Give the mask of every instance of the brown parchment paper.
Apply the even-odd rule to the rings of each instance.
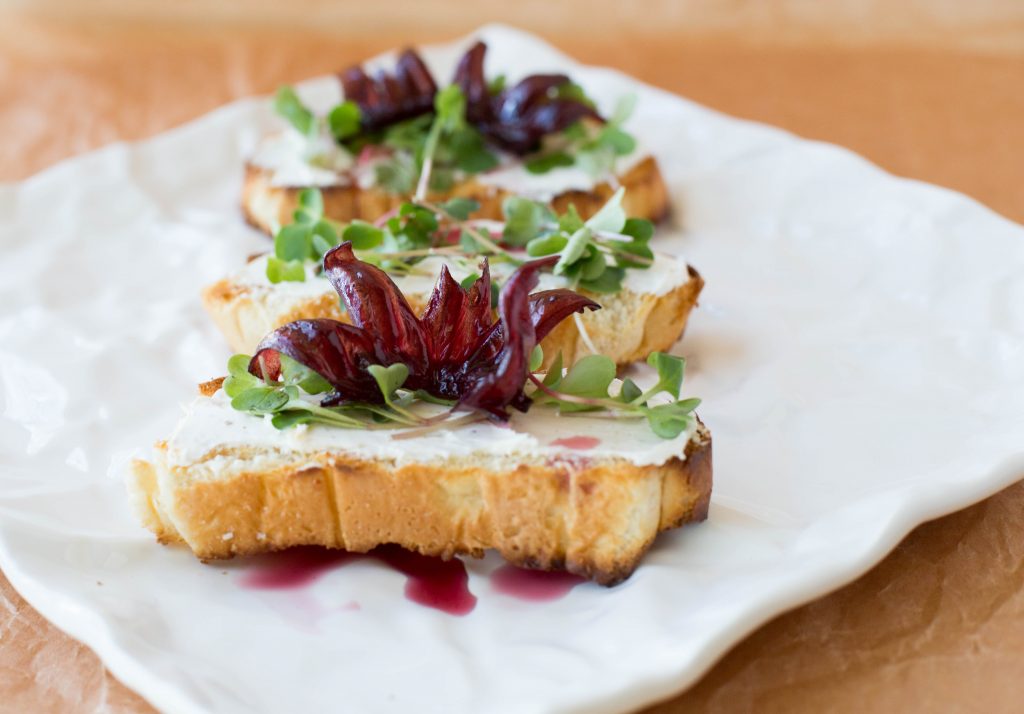
[[[971,508],[918,528],[883,563],[849,586],[771,622],[742,642],[690,691],[649,711],[655,713],[760,711],[773,712],[1021,711],[1024,689],[1024,484],[1018,484]],[[612,66],[726,112],[779,125],[803,135],[846,145],[891,171],[962,190],[1014,220],[1024,220],[1024,42],[1003,23],[990,23],[997,50],[944,49],[932,26],[929,43],[843,46],[841,28],[825,41],[812,36],[794,44],[715,38],[646,31],[634,21],[619,31],[541,33],[583,61]],[[394,45],[450,38],[469,27],[442,32],[436,22],[415,34],[393,32],[385,22],[333,28],[330,33],[262,29],[254,24],[161,24],[88,19],[33,18],[0,10],[0,181],[21,179],[61,159],[116,140],[148,137],[238,97],[272,91],[278,84],[328,72]],[[153,709],[113,678],[90,650],[62,634],[32,610],[0,574],[0,713],[40,712],[126,714]],[[985,45],[975,21],[970,46]]]

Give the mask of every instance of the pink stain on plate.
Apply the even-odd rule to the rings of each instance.
[[[262,562],[247,569],[240,580],[240,584],[248,589],[265,590],[280,590],[301,588],[314,582],[331,570],[355,559],[360,556],[346,552],[314,547],[298,547],[261,558]]]
[[[552,445],[578,450],[588,450],[594,448],[600,444],[601,440],[595,437],[578,435],[557,439],[551,442]]]
[[[383,546],[363,555],[315,547],[299,547],[263,557],[243,574],[239,581],[242,587],[257,590],[292,590],[311,585],[328,572],[360,559],[374,559],[406,575],[405,598],[418,604],[454,615],[466,615],[475,608],[477,600],[468,588],[468,574],[462,561],[456,558],[447,561],[414,553],[395,546]],[[359,609],[358,603],[351,603],[356,606],[343,609]]]
[[[566,596],[575,586],[585,582],[585,578],[562,571],[551,572],[519,568],[511,565],[505,565],[494,571],[491,576],[491,584],[496,591],[522,600],[536,602],[553,601]]]

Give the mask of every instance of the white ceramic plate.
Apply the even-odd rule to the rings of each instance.
[[[367,561],[350,565],[297,592],[257,592],[240,587],[237,567],[203,566],[184,550],[158,547],[131,519],[123,492],[123,464],[134,450],[168,434],[198,381],[223,372],[227,351],[200,309],[197,292],[267,243],[243,225],[237,208],[241,161],[260,135],[277,124],[265,99],[243,100],[147,142],[115,146],[62,164],[0,193],[0,357],[3,409],[0,425],[0,564],[14,585],[45,616],[95,649],[118,677],[161,709],[176,712],[382,711],[507,712],[614,712],[666,697],[694,681],[733,643],[769,617],[849,581],[881,558],[914,525],[982,498],[1024,475],[1024,231],[961,195],[892,177],[846,151],[725,117],[611,71],[578,66],[537,39],[500,26],[479,32],[491,44],[490,65],[514,75],[537,70],[568,70],[605,104],[632,90],[641,98],[632,128],[657,150],[682,224],[661,246],[686,253],[709,283],[680,350],[691,357],[690,392],[706,399],[701,414],[715,435],[715,495],[709,522],[662,537],[631,580],[612,590],[583,584],[558,601],[530,604],[496,593],[488,577],[497,560],[470,563],[470,587],[480,600],[471,615],[457,618],[404,600],[401,575]],[[429,62],[445,76],[466,41],[426,51]],[[332,79],[304,85],[306,96],[326,99]]]

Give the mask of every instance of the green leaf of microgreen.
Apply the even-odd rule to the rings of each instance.
[[[595,399],[604,399],[608,397],[608,389],[615,376],[615,362],[604,355],[588,355],[578,361],[565,373],[557,387],[558,391],[567,395]],[[598,407],[567,401],[558,401],[559,411],[566,412],[590,411]]]
[[[596,105],[586,93],[584,89],[578,84],[571,82],[567,82],[557,87],[555,95],[557,98],[578,101],[592,108]]]
[[[251,359],[250,355],[238,353],[232,356],[227,363],[228,371],[230,376],[250,376],[248,369]]]
[[[277,113],[291,123],[294,128],[304,135],[310,135],[315,125],[315,117],[311,111],[305,107],[292,87],[286,85],[279,88],[274,101],[274,108]]]
[[[556,168],[571,166],[575,164],[575,159],[568,153],[561,151],[558,151],[538,156],[528,159],[524,165],[528,172],[534,174],[542,174],[547,173]]]
[[[283,406],[289,401],[288,395],[282,390],[271,387],[259,386],[244,390],[232,399],[231,405],[235,410],[246,411],[258,414],[271,413]]]
[[[464,221],[468,219],[471,214],[480,209],[480,204],[477,200],[461,197],[456,197],[443,202],[439,206],[443,212],[459,220]]]
[[[281,380],[284,384],[297,386],[307,393],[313,395],[326,393],[332,391],[333,387],[318,373],[286,355],[280,354]]]
[[[312,232],[310,225],[299,223],[291,223],[278,230],[274,240],[275,256],[282,261],[304,260],[310,257],[312,246],[311,238]]]
[[[416,166],[412,157],[404,153],[395,153],[390,158],[374,164],[375,183],[382,188],[390,193],[402,195],[411,193],[415,183],[417,172]]]
[[[474,174],[489,170],[497,166],[500,160],[489,150],[483,137],[473,126],[462,123],[457,130],[452,130],[441,137],[441,145],[444,151],[444,157],[454,168],[469,174]]]
[[[337,244],[328,240],[321,235],[313,233],[312,238],[312,248],[319,261],[322,260],[323,256],[332,248]]]
[[[607,397],[609,385],[615,378],[616,370],[614,361],[604,355],[593,354],[585,356],[576,362],[563,377],[559,388],[562,392],[576,396],[601,398]]]
[[[616,127],[608,127],[602,131],[600,138],[600,142],[605,146],[609,147],[616,156],[623,156],[628,155],[634,151],[636,147],[636,141],[633,136]]]
[[[344,230],[342,236],[342,241],[347,241],[352,243],[354,249],[362,251],[370,250],[379,246],[384,242],[384,231],[376,227],[369,223],[359,220],[353,220]]]
[[[290,428],[300,424],[306,424],[314,421],[314,415],[310,411],[299,409],[292,409],[277,412],[271,419],[271,423],[276,429],[281,430]]]
[[[456,403],[455,400],[447,400],[436,397],[423,390],[417,390],[412,394],[415,398],[424,402],[439,405],[452,407]]]
[[[592,281],[600,277],[607,267],[604,254],[591,244],[587,248],[581,260],[578,275],[580,280],[584,282]]]
[[[661,352],[653,352],[647,359],[648,364],[656,369],[658,374],[658,381],[655,386],[648,390],[646,394],[653,395],[663,391],[671,395],[673,399],[678,399],[685,372],[685,359]]]
[[[502,209],[505,220],[505,225],[502,237],[507,244],[515,246],[522,246],[538,236],[544,230],[544,225],[553,221],[553,215],[547,206],[538,202],[515,196],[510,196],[503,201]]]
[[[543,350],[540,345],[536,345],[531,353],[529,363],[529,371],[534,372],[541,368],[544,357]]]
[[[654,231],[654,225],[650,220],[639,218],[628,218],[625,223],[621,231],[621,234],[629,236],[640,242],[647,242],[652,238]]]
[[[598,212],[585,222],[585,226],[596,232],[621,233],[626,223],[626,216],[621,204],[625,191],[624,187],[620,187]]]
[[[332,223],[325,219],[320,219],[312,226],[311,231],[313,237],[321,237],[325,243],[332,247],[339,243],[337,231]]]
[[[378,385],[386,403],[391,405],[395,391],[403,385],[409,374],[409,369],[404,363],[396,363],[386,367],[379,365],[371,365],[366,368],[374,378]]]
[[[617,264],[621,267],[625,268],[646,269],[650,268],[654,261],[654,252],[644,243],[632,241],[628,243],[622,243],[614,246]]]
[[[276,284],[282,282],[304,282],[306,277],[305,267],[303,261],[299,260],[284,261],[274,256],[267,257],[266,276],[269,282]]]
[[[620,392],[618,396],[619,400],[627,404],[631,403],[640,397],[643,392],[630,377],[623,380]]]
[[[574,204],[570,204],[565,212],[559,216],[557,220],[560,230],[570,235],[583,227],[584,223],[577,210]]]
[[[653,432],[661,438],[669,439],[674,438],[689,427],[692,417],[686,413],[682,413],[675,408],[675,404],[665,404],[645,409],[645,415]]]
[[[636,93],[631,92],[620,97],[608,122],[612,126],[618,127],[625,123],[633,114],[638,98]]]
[[[542,383],[546,386],[553,389],[558,387],[563,377],[563,357],[560,350],[549,367]]]
[[[558,253],[564,249],[569,239],[563,234],[559,232],[540,236],[529,241],[526,246],[526,251],[529,256],[534,257],[539,257]]]
[[[310,222],[315,222],[321,219],[323,215],[324,207],[322,195],[319,189],[313,188],[305,188],[298,193],[298,210],[304,211],[304,219]]]
[[[361,130],[361,112],[358,105],[353,101],[347,100],[332,109],[328,116],[328,125],[331,132],[337,141],[343,141],[359,134]]]
[[[581,280],[578,285],[579,288],[593,293],[604,294],[616,293],[622,289],[622,283],[625,276],[625,270],[620,267],[606,266],[599,276],[593,279],[587,280]]]
[[[583,257],[587,249],[592,243],[592,232],[588,227],[584,226],[573,233],[569,238],[565,247],[561,252],[561,256],[553,269],[554,274],[563,275],[569,273],[569,267],[578,261]]]
[[[251,356],[243,354],[236,354],[229,359],[228,364],[229,374],[222,386],[226,395],[232,398],[251,388],[262,386],[263,381],[247,372]]]

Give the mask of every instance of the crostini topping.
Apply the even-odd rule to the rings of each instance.
[[[584,222],[572,206],[560,216],[544,204],[519,197],[510,197],[503,203],[504,222],[476,220],[470,216],[479,208],[478,202],[460,197],[436,204],[425,201],[410,201],[375,224],[357,221],[343,227],[324,218],[322,197],[317,189],[302,190],[293,223],[280,228],[275,237],[275,252],[267,261],[266,276],[271,283],[307,280],[306,262],[320,262],[324,254],[342,240],[351,242],[359,258],[396,275],[416,273],[418,262],[429,256],[441,256],[450,261],[479,261],[479,256],[517,264],[528,258],[558,256],[552,267],[553,273],[565,277],[570,287],[596,293],[619,292],[627,269],[649,269],[655,257],[648,245],[654,230],[650,220],[627,218],[622,208],[623,188],[616,192],[599,212]]]
[[[573,84],[568,76],[562,74],[530,75],[512,87],[495,90],[488,82],[484,73],[484,61],[487,47],[483,42],[477,42],[462,58],[456,70],[454,84],[460,87],[466,100],[466,119],[493,143],[503,149],[518,155],[525,155],[539,149],[542,137],[561,132],[585,118],[603,124],[603,120],[578,86]]]
[[[346,99],[325,117],[319,119],[302,102],[292,87],[281,87],[274,102],[277,112],[305,137],[328,131],[351,155],[361,155],[365,146],[377,147],[371,167],[360,164],[360,173],[391,193],[425,196],[428,190],[445,191],[462,178],[520,161],[530,173],[544,173],[563,167],[578,166],[593,177],[604,179],[614,174],[617,158],[634,152],[637,142],[621,127],[631,112],[635,97],[625,97],[606,121],[581,87],[564,74],[535,74],[507,88],[503,76],[488,81],[484,72],[486,45],[478,41],[459,61],[452,83],[440,89],[419,55],[411,48],[400,55],[393,72],[381,71],[372,77],[360,66],[352,66],[339,74]]]
[[[599,308],[598,304],[567,289],[529,293],[537,284],[537,271],[555,262],[553,257],[524,264],[512,275],[500,294],[497,322],[492,318],[490,278],[485,261],[481,276],[467,290],[455,282],[444,268],[423,315],[418,318],[386,272],[356,258],[350,242],[330,250],[324,257],[324,272],[345,303],[352,325],[326,319],[295,321],[274,331],[261,342],[248,367],[251,374],[277,381],[281,375],[280,355],[285,355],[321,376],[335,391],[322,402],[323,407],[345,402],[388,403],[389,395],[400,386],[505,420],[509,406],[525,411],[530,402],[523,392],[532,350],[556,325],[574,312]],[[382,389],[381,378],[370,367],[396,371],[383,377],[388,384],[397,380],[392,389]]]
[[[352,66],[339,74],[346,100],[354,102],[359,110],[359,117],[362,128],[367,131],[375,131],[401,121],[429,113],[433,108],[437,86],[426,65],[414,50],[408,48],[399,57],[392,75],[383,70],[373,79],[359,66]]]

